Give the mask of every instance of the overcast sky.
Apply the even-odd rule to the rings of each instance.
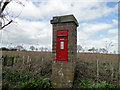
[[[2,32],[2,46],[10,46],[10,42],[13,45],[11,46],[22,45],[26,48],[27,48],[32,45],[39,47],[45,47],[49,48],[50,51],[52,47],[52,26],[50,23],[50,19],[51,21],[52,17],[57,16],[73,14],[76,18],[79,24],[79,26],[77,29],[77,44],[82,46],[84,48],[90,48],[94,47],[99,48],[105,48],[106,42],[107,41],[108,43],[112,42],[114,46],[110,47],[110,51],[118,51],[118,5],[117,1],[119,0],[113,0],[117,2],[108,2],[108,0],[105,1],[107,2],[99,2],[99,0],[89,0],[93,2],[88,2],[88,0],[86,0],[82,3],[81,0],[39,0],[39,2],[36,1],[38,0],[32,0],[26,1],[22,0],[23,4],[24,2],[25,7],[23,7],[17,3],[11,2],[6,9],[6,10],[10,12],[10,16],[13,17],[17,16],[21,11],[23,11],[22,12],[19,17],[15,19],[15,23],[13,23],[5,28]]]

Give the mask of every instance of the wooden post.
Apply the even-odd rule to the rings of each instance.
[[[42,61],[43,63],[43,59],[42,57]]]
[[[1,67],[4,62],[4,56],[2,56],[0,61]]]
[[[16,63],[16,57],[14,57],[14,63]]]
[[[4,62],[3,65],[6,66],[7,64],[7,54],[4,58]]]
[[[11,63],[12,67],[14,63],[14,57],[12,57],[12,65]]]
[[[99,64],[98,55],[96,53],[96,71],[97,81],[98,83],[99,77]]]
[[[111,82],[113,82],[113,78],[114,72],[114,68],[112,66],[111,70],[112,74],[111,75]]]
[[[113,68],[112,64],[113,65],[111,61],[110,65],[110,69],[111,75],[111,80],[110,80],[112,84],[113,79],[113,75],[114,73]]]
[[[24,63],[24,55],[23,57],[23,65]]]
[[[28,64],[29,62],[29,57],[28,55],[27,62]]]
[[[31,57],[29,60],[29,72],[31,69]]]
[[[98,63],[99,63],[98,59],[96,59],[96,64],[97,76],[97,83],[99,79],[99,67]]]

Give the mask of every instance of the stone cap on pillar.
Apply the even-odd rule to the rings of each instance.
[[[79,25],[75,17],[73,17],[75,16],[71,14],[71,15],[58,16],[54,17],[53,18],[50,22],[51,22],[51,24],[63,23],[72,22],[73,22],[77,25],[75,26],[79,26]]]

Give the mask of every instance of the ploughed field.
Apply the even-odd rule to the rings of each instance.
[[[76,67],[75,70],[74,84],[78,86],[82,79],[83,80],[90,80],[94,82],[106,83],[117,84],[118,82],[118,55],[116,54],[105,54],[87,53],[77,53]],[[25,51],[3,51],[2,53],[3,57],[2,61],[4,64],[4,59],[6,55],[7,59],[7,64],[2,66],[2,68],[3,72],[7,71],[14,72],[27,73],[31,74],[36,77],[47,78],[51,78],[52,70],[52,53],[50,52],[43,52]],[[11,64],[11,58],[14,57],[13,66]],[[98,61],[98,69],[97,66],[97,59]],[[98,72],[98,76],[97,77],[97,73],[96,75],[97,71]],[[3,83],[5,82],[3,79]]]

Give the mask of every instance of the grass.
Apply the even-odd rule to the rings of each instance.
[[[50,82],[42,79],[41,80],[37,81],[39,80],[35,81],[37,80],[32,80],[28,82],[23,83],[18,87],[20,88],[24,88],[22,89],[29,88],[35,88],[33,89],[42,88],[51,88],[51,86]]]
[[[30,74],[16,72],[12,72],[7,71],[3,72],[3,88],[22,88],[20,89],[31,88],[35,89],[42,88],[52,88],[51,83],[49,78],[46,78],[42,79],[44,78],[39,78],[35,76],[33,76]],[[94,83],[93,81],[89,80],[80,80],[80,83],[77,85],[73,85],[73,89],[82,88],[103,88],[107,89],[112,88],[120,88],[120,86],[106,83]]]
[[[93,81],[89,80],[81,80],[80,84],[78,85],[74,85],[73,87],[74,89],[79,88],[102,88],[100,89],[104,88],[106,89],[113,88],[120,88],[120,86],[119,85],[115,85],[106,83],[94,83]]]
[[[10,72],[8,69],[6,72],[5,70],[2,74],[3,83],[3,87],[7,87],[5,88],[10,87],[15,87],[19,85],[20,83],[28,81],[33,77],[31,76],[33,75],[24,73],[14,72]]]
[[[3,81],[3,85],[7,87],[17,87],[23,83],[26,85],[25,83],[27,83],[27,84],[33,81],[37,82],[41,82],[35,80],[39,78],[38,77],[46,78],[50,78],[50,77],[52,73],[52,54],[49,52],[36,52],[18,51],[3,51],[3,56],[7,55],[11,57],[11,56],[15,57],[15,62],[13,66],[14,67],[8,66],[2,68],[3,70],[4,77]],[[99,63],[99,80],[104,82],[104,81],[108,83],[116,84],[117,82],[118,76],[118,69],[117,71],[118,65],[118,55],[108,54],[103,54],[85,53],[77,53],[76,69],[75,80],[75,85],[78,84],[80,84],[80,86],[82,82],[79,80],[83,80],[82,79],[86,81],[89,80],[91,80],[95,82],[96,78],[96,55],[98,55]],[[111,78],[111,74],[112,72],[111,67],[115,68],[114,69],[114,72],[113,77],[115,77],[113,81],[109,78]],[[88,86],[91,87],[93,87],[97,85],[100,86],[98,82],[98,84],[92,84],[92,86],[89,82]],[[32,61],[27,63],[28,57],[28,55],[31,60]],[[85,83],[85,85],[83,84],[82,85],[87,88],[87,86],[85,86],[88,83]],[[24,59],[25,63],[23,65],[23,57],[24,55]],[[105,84],[99,83],[103,85],[101,87]],[[29,75],[31,74],[32,76]],[[78,87],[80,87],[79,85]],[[25,79],[26,78],[28,79]]]
[[[50,88],[50,82],[49,78],[47,78],[43,79],[32,75],[29,73],[30,74],[24,73],[14,72],[6,71],[2,73],[3,84],[3,88]]]

